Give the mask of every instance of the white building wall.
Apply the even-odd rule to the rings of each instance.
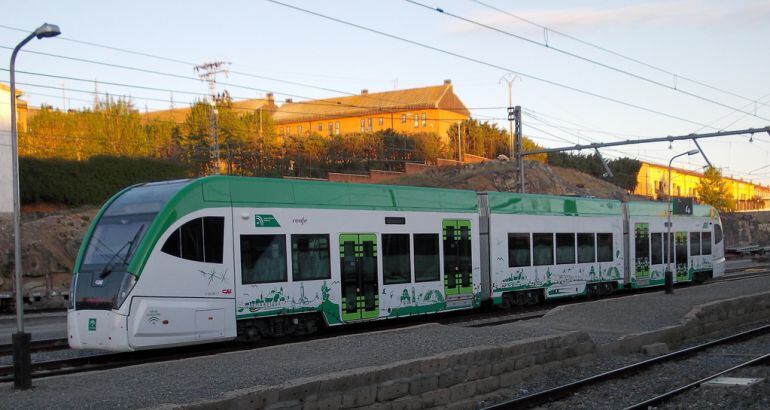
[[[10,91],[4,87],[0,87],[0,213],[9,213],[13,212],[12,164],[11,131],[11,99]]]

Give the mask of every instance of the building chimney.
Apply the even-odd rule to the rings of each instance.
[[[361,92],[362,95],[365,95],[369,93],[368,89],[362,89]]]
[[[272,92],[268,92],[266,95],[267,100],[270,101],[274,101],[274,94]]]
[[[285,103],[292,103],[293,101],[293,99],[291,98],[286,98],[285,101]]]
[[[443,83],[445,84],[443,85],[451,85],[451,79],[445,79]]]

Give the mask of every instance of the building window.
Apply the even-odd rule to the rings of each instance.
[[[372,118],[368,118],[367,121],[367,125],[368,131],[372,131],[373,129],[373,120]]]
[[[300,135],[302,134],[302,127],[303,126],[299,125],[297,127],[297,134]]]
[[[407,121],[407,116],[406,114],[402,114],[401,117],[401,123],[404,123],[404,125]]]
[[[530,237],[530,233],[508,233],[508,267],[516,267],[531,266]]]
[[[575,264],[575,233],[556,233],[556,264]]]
[[[414,116],[414,128],[418,128],[419,126],[419,114],[415,113]]]
[[[331,123],[330,121],[328,124],[328,133],[329,135],[333,135],[333,130],[334,130],[332,121]]]
[[[323,124],[321,123],[320,122],[317,126],[317,131],[319,132],[323,132]]]
[[[291,236],[292,262],[292,277],[294,281],[331,279],[330,268],[329,234],[298,234]]]
[[[383,285],[411,283],[411,266],[410,255],[409,234],[382,234],[383,254]]]
[[[241,262],[242,284],[250,284],[282,282],[287,282],[286,245],[286,235],[241,235],[240,241],[241,247]]]
[[[595,233],[577,233],[578,263],[594,263],[596,259],[595,252],[596,254]]]
[[[338,135],[340,134],[340,123],[341,122],[337,121],[335,123],[335,134]]]
[[[427,122],[426,113],[422,113],[421,116],[422,123],[422,127],[426,127],[427,126]]]
[[[383,117],[379,117],[378,120],[378,126],[381,127],[384,125],[384,119]]]
[[[440,281],[439,239],[439,234],[413,234],[414,250],[414,254],[415,282],[419,282]]]
[[[613,255],[613,233],[597,233],[597,258],[598,262],[611,262],[614,260]]]
[[[365,132],[366,122],[366,120],[365,119],[361,119],[360,122],[360,128],[362,133]]]
[[[553,248],[553,233],[532,233],[533,251],[533,261],[535,266],[552,265],[554,261]]]

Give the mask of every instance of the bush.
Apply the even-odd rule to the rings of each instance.
[[[95,156],[85,161],[79,161],[60,159],[43,159],[24,157],[20,158],[20,183],[22,204],[30,204],[44,202],[77,206],[89,204],[100,204],[123,188],[137,183],[185,178],[191,174],[188,166],[166,160],[146,158],[135,158],[108,156]]]

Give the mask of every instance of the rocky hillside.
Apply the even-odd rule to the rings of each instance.
[[[399,177],[388,181],[389,184],[466,189],[481,191],[492,191],[515,192],[516,184],[514,163],[507,161],[494,161],[458,167],[444,167],[431,169],[421,174]],[[561,195],[576,195],[627,200],[632,197],[623,189],[615,185],[586,174],[570,169],[550,166],[536,161],[525,161],[525,191],[531,193]]]

